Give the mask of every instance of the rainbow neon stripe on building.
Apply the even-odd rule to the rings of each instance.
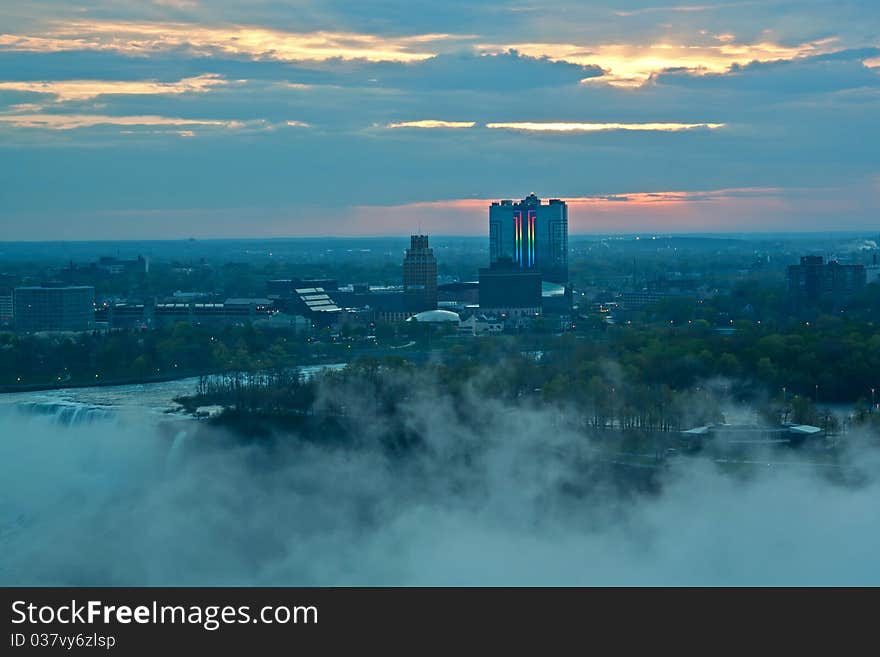
[[[536,213],[529,209],[524,221],[522,210],[514,212],[514,250],[516,262],[522,266],[528,268],[534,268],[536,259],[535,243]]]
[[[535,264],[535,224],[536,216],[534,211],[530,210],[528,212],[528,224],[529,228],[528,233],[528,251],[529,255],[528,260],[528,266],[532,268]]]
[[[515,255],[517,263],[522,264],[522,213],[519,212],[514,213],[515,227]]]

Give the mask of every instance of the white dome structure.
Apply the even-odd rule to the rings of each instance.
[[[442,323],[451,322],[457,325],[461,322],[458,314],[451,311],[437,309],[439,310],[432,310],[424,311],[410,317],[407,321],[414,321],[422,323]]]

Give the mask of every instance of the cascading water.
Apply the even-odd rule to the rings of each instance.
[[[180,430],[174,436],[171,447],[168,453],[166,464],[169,469],[173,469],[180,463],[188,432],[184,430]]]
[[[31,402],[20,402],[13,407],[20,414],[24,415],[48,417],[52,423],[64,426],[74,426],[112,419],[115,414],[113,410],[103,407],[78,403],[49,401],[35,401]]]

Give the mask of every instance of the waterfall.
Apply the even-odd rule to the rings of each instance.
[[[166,463],[169,468],[173,468],[179,465],[183,457],[184,442],[185,444],[188,431],[181,430],[175,434],[168,454]]]
[[[113,411],[103,407],[78,403],[62,402],[46,402],[35,401],[31,402],[21,402],[15,405],[16,410],[22,415],[46,417],[54,424],[65,426],[73,426],[111,419],[114,415]]]

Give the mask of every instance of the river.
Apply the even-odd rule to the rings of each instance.
[[[199,376],[170,381],[112,386],[81,387],[31,392],[11,393],[0,395],[0,417],[14,411],[27,415],[50,416],[57,424],[68,425],[86,423],[127,416],[136,417],[141,420],[152,418],[157,421],[171,414],[182,413],[180,406],[173,401],[175,397],[195,393]],[[343,369],[346,363],[301,366],[300,371],[304,377],[308,378],[321,371]]]

